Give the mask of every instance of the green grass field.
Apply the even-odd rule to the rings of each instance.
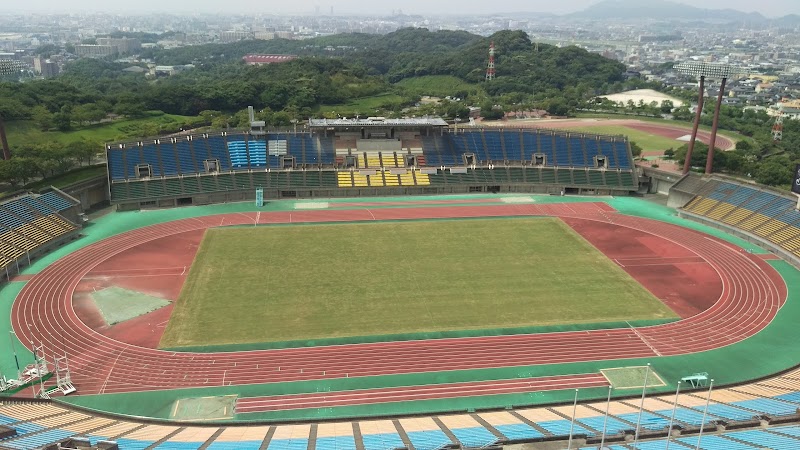
[[[644,151],[674,149],[680,147],[686,143],[684,142],[655,135],[631,128],[623,126],[603,125],[588,125],[566,126],[563,128],[566,129],[588,133],[619,135],[625,135],[633,142],[637,143]]]
[[[291,226],[215,229],[208,229],[161,342],[163,348],[439,331],[667,318],[675,315],[632,278],[560,220],[545,218]]]
[[[12,147],[17,145],[42,143],[50,141],[58,142],[65,144],[85,139],[102,143],[125,139],[142,138],[141,130],[144,125],[177,127],[192,123],[196,117],[165,114],[155,112],[147,117],[134,119],[125,119],[86,126],[65,132],[55,131],[41,131],[33,121],[11,121],[6,124],[9,143]]]
[[[419,95],[440,96],[438,97],[452,96],[461,91],[474,92],[483,92],[482,87],[467,82],[457,77],[445,75],[429,75],[420,77],[406,78],[395,84]]]
[[[354,99],[347,103],[338,105],[324,105],[320,106],[319,111],[323,113],[332,113],[334,112],[343,116],[349,116],[357,114],[372,114],[377,110],[392,105],[401,103],[403,99],[400,95],[388,93],[378,95]]]

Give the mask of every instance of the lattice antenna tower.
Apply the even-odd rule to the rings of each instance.
[[[486,81],[490,81],[494,79],[496,74],[495,65],[495,46],[493,40],[490,45],[489,52],[489,59],[486,72]]]
[[[780,112],[776,118],[772,130],[772,134],[774,143],[778,143],[782,141],[783,133],[783,125],[784,121],[783,112]]]

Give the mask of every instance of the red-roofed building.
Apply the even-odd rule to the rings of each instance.
[[[258,65],[280,63],[288,62],[297,58],[297,55],[280,55],[258,54],[252,54],[246,55],[243,59],[247,65]]]

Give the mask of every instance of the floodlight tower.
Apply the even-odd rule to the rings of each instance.
[[[711,174],[713,166],[713,160],[720,110],[726,84],[728,78],[736,74],[735,69],[729,65],[724,64],[710,63],[695,61],[689,61],[678,64],[674,67],[677,71],[689,75],[693,75],[699,77],[699,92],[697,109],[691,137],[689,144],[683,171],[684,175],[689,172],[691,164],[691,158],[697,135],[704,102],[704,91],[706,78],[720,79],[721,83],[718,97],[715,105],[714,116],[709,144],[709,148],[705,170],[705,174]]]
[[[489,52],[489,59],[486,72],[486,81],[492,81],[495,77],[495,46],[493,40],[490,45]]]

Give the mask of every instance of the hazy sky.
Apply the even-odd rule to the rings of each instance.
[[[322,13],[329,13],[332,5],[336,14],[360,13],[365,14],[387,14],[400,7],[405,14],[482,13],[519,11],[565,13],[581,10],[599,0],[507,0],[502,2],[465,0],[369,0],[263,0],[259,1],[245,0],[140,0],[129,1],[75,0],[4,0],[3,10],[32,11],[121,11],[128,12],[137,11],[229,12],[244,13],[249,10],[265,13],[273,12],[277,14],[313,13],[318,6]],[[794,13],[800,14],[800,0],[705,0],[701,1],[677,0],[682,3],[709,8],[730,8],[748,11],[757,10],[766,16],[773,17]]]

